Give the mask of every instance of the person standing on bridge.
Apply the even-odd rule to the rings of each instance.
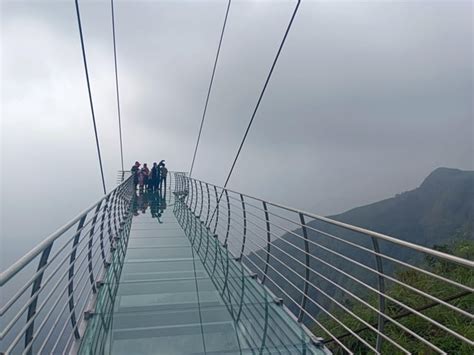
[[[139,181],[138,180],[138,175],[140,164],[137,160],[133,166],[132,165],[131,172],[133,176],[133,181],[135,189],[136,190]]]
[[[148,168],[146,163],[144,163],[141,171],[143,176],[143,183],[142,187],[146,188],[144,189],[148,188],[149,182],[149,178],[150,172],[149,168]]]
[[[151,170],[151,174],[150,179],[151,177],[150,184],[149,182],[152,191],[156,191],[157,190],[159,186],[160,174],[160,168],[155,161]]]
[[[166,194],[166,180],[168,172],[167,167],[166,169],[164,161],[163,159],[160,163],[161,166],[160,171],[160,186],[159,188],[161,192],[163,188],[164,194]]]

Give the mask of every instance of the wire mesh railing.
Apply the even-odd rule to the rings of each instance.
[[[131,219],[130,206],[133,188],[132,180],[129,176],[118,186],[57,231],[49,236],[0,275],[0,285],[2,289],[0,348],[4,354],[17,353],[27,354],[40,353],[67,353],[83,335],[88,318],[94,307],[96,297],[111,261],[121,240],[127,238]]]
[[[266,286],[281,300],[297,321],[304,324],[319,336],[324,338],[324,342],[334,353],[471,353],[473,348],[473,307],[474,261],[352,225],[283,206],[204,182],[178,173],[176,178],[176,195],[233,256],[256,274],[260,283]]]

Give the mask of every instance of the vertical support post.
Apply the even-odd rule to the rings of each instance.
[[[38,298],[37,292],[38,292],[41,286],[42,280],[44,273],[44,271],[37,275],[33,283],[31,294],[32,300],[28,308],[27,317],[26,322],[29,322],[32,317],[36,314],[36,310]],[[50,243],[42,252],[38,266],[37,271],[41,270],[47,263],[53,244],[54,243]],[[34,326],[34,319],[26,330],[25,335],[25,348],[27,348],[33,340]],[[30,347],[27,353],[28,355],[32,355],[32,347]]]
[[[201,218],[201,217],[203,209],[203,197],[204,197],[203,193],[203,189],[201,180],[199,180],[200,190],[201,195],[200,204],[199,218],[200,220]]]
[[[172,181],[173,183],[172,179],[172,175],[171,172],[168,172],[169,176],[169,194],[167,195],[170,195],[172,191],[171,192],[172,188],[171,188],[172,186]]]
[[[266,260],[264,268],[264,270],[262,278],[262,285],[265,282],[268,270],[270,253],[271,240],[271,236],[269,218],[268,210],[267,205],[265,201],[262,201],[263,208],[265,216],[266,226],[267,235],[266,256]]]
[[[94,232],[97,219],[102,204],[101,200],[97,205],[92,221],[92,224],[91,229],[89,234],[88,251],[87,257],[88,259],[88,265],[89,277],[91,284],[93,292],[93,293],[97,293],[93,272],[93,264],[92,257],[93,251],[92,253],[93,240]]]
[[[246,206],[245,208],[244,196],[241,194],[240,195],[241,203],[242,207],[243,219],[243,235],[241,251],[240,253],[239,260],[242,260],[242,258],[244,254],[245,245],[246,241],[247,227]]]
[[[210,197],[209,186],[207,182],[204,184],[206,184],[207,198],[207,213],[206,217],[205,226],[208,227],[208,223],[210,212]]]
[[[104,265],[106,264],[106,257],[104,247],[103,237],[104,231],[104,227],[105,219],[108,208],[108,204],[110,197],[110,195],[106,197],[103,211],[101,219],[100,232],[99,236],[100,240],[100,243],[101,255]]]
[[[228,239],[230,231],[231,213],[230,206],[230,202],[228,192],[225,188],[224,191],[226,197],[227,207],[227,226],[225,238],[223,246],[226,248],[228,247]]]
[[[183,176],[183,178],[185,185],[186,193],[187,191],[186,196],[184,201],[186,206],[188,206],[188,204],[191,192],[190,193],[189,181],[189,177],[185,176]]]
[[[107,216],[108,222],[108,234],[109,244],[112,245],[112,239],[113,241],[112,234],[112,216],[113,208],[112,208],[115,203],[117,193],[116,190],[115,190],[111,196],[109,209],[108,218]]]
[[[189,187],[188,201],[187,205],[190,210],[192,211],[191,209],[192,207],[194,195],[194,190],[192,180],[189,178],[187,178]]]
[[[305,257],[305,279],[303,289],[303,295],[301,300],[299,313],[297,318],[298,322],[302,322],[305,314],[306,305],[308,297],[309,282],[310,272],[310,263],[309,244],[307,230],[304,215],[301,213],[299,213],[300,223],[301,221],[303,235],[304,239]]]
[[[381,315],[385,313],[385,280],[383,276],[384,275],[382,258],[380,256],[380,250],[378,240],[374,237],[371,238],[374,252],[376,253],[375,258],[377,271],[381,274],[378,275],[378,289],[379,293],[378,308],[379,312],[378,316],[377,327],[378,331],[376,341],[376,349],[379,353],[381,350],[383,338],[380,336],[384,333],[385,318]]]
[[[76,234],[73,239],[73,244],[72,246],[73,250],[70,256],[68,279],[68,285],[69,307],[71,324],[74,331],[74,336],[76,339],[80,339],[80,335],[77,327],[76,326],[77,321],[75,312],[74,295],[73,296],[74,290],[74,279],[73,281],[74,274],[74,270],[77,248],[81,234],[81,230],[84,225],[85,220],[88,214],[84,214],[81,218],[78,225]]]
[[[116,190],[115,199],[113,202],[113,223],[114,237],[118,237],[117,220],[117,210],[120,203],[120,195],[118,190]]]
[[[174,192],[177,193],[178,193],[179,189],[179,174],[176,172],[174,172],[175,180]]]
[[[218,223],[219,215],[219,202],[217,188],[214,184],[214,188],[216,203],[216,214],[215,212],[216,217],[213,232],[213,234],[216,234],[217,227]]]
[[[197,183],[195,179],[192,179],[193,183],[194,181],[195,196],[195,200],[194,198],[195,203],[193,211],[192,211],[195,216],[196,214],[196,212],[198,200],[198,194]]]

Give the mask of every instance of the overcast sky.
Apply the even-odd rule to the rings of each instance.
[[[473,1],[319,1],[303,0],[229,186],[250,194],[320,214],[333,214],[417,187],[433,169],[442,166],[473,170]],[[79,38],[74,1],[1,1],[1,212],[2,269],[101,195],[101,186]],[[170,170],[189,170],[227,2],[223,1],[116,1],[115,12],[125,160],[127,170],[135,160],[151,163],[165,158]],[[195,176],[219,185],[224,181],[294,7],[295,1],[233,1],[195,167]],[[108,189],[113,188],[120,163],[113,60],[110,1],[81,1],[80,5],[94,102]]]

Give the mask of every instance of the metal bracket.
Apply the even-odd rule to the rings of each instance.
[[[323,347],[324,345],[324,338],[313,336],[315,335],[310,335],[310,340],[313,345],[317,347]]]
[[[89,320],[93,317],[95,313],[94,310],[86,310],[84,313],[84,320],[88,321]]]
[[[97,280],[95,283],[96,287],[98,288],[102,287],[105,283],[103,280]]]
[[[275,304],[279,305],[277,306],[282,306],[283,304],[283,299],[278,297],[273,300]]]

